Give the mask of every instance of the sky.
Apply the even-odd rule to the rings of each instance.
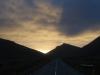
[[[20,44],[40,51],[45,53],[55,48],[55,47],[64,43],[66,43],[80,47],[82,47],[90,42],[100,35],[100,0],[0,0],[0,38],[8,39]]]

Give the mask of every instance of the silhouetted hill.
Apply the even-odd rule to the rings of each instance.
[[[80,48],[78,47],[67,44],[63,43],[65,44],[63,44],[60,46],[58,46],[53,50],[48,53],[48,55],[53,56],[59,58],[60,57],[61,58],[65,58],[72,57],[79,54],[76,54],[79,52]]]
[[[30,72],[33,72],[39,69],[50,62],[55,59],[59,59],[59,58],[65,62],[66,63],[76,68],[81,69],[79,68],[81,64],[86,65],[95,65],[92,67],[96,68],[97,73],[99,74],[98,71],[99,73],[98,65],[100,68],[100,50],[99,52],[100,48],[100,37],[97,38],[93,41],[87,45],[82,48],[77,47],[72,45],[66,44],[65,43],[60,46],[57,46],[56,48],[44,55],[44,54],[40,52],[26,47],[18,44],[12,41],[7,40],[3,39],[0,39],[0,75],[29,75]]]
[[[85,46],[80,50],[82,50],[81,54],[82,52],[81,56],[92,56],[99,55],[100,57],[100,37],[97,38]]]
[[[82,48],[83,53],[82,51],[83,55],[83,59],[88,60],[89,62],[89,59],[91,63],[94,62],[92,63],[99,64],[100,62],[100,37],[97,38],[87,45]]]
[[[48,58],[50,63],[50,60],[57,59],[59,58],[63,60],[64,62],[73,67],[76,68],[76,69],[81,71],[87,75],[91,75],[91,73],[94,69],[95,71],[95,75],[99,75],[100,74],[99,70],[100,71],[99,67],[100,69],[100,50],[99,52],[100,48],[100,37],[97,38],[93,41],[87,45],[82,48],[80,48],[67,44],[62,44],[62,45],[57,47],[53,50],[48,53],[46,57],[47,57],[47,60]]]
[[[27,57],[31,57],[29,56],[34,57],[34,59],[43,55],[42,53],[32,49],[26,47],[13,42],[13,41],[6,40],[2,39],[0,39],[0,58],[5,58],[1,60],[3,60],[7,58],[7,59],[11,58],[9,59],[13,58],[17,58],[16,57],[21,59],[22,58]],[[3,61],[3,63],[4,63],[4,62]]]
[[[71,45],[65,44],[62,45],[55,48],[55,49],[48,53],[49,57],[51,57],[51,59],[54,58],[59,58],[63,59],[63,62],[64,60],[67,64],[68,63],[73,66],[78,66],[82,64],[91,64],[89,65],[93,64],[97,65],[95,66],[99,65],[100,61],[100,37],[97,38],[93,41],[87,45],[82,48],[79,48]]]
[[[24,75],[26,75],[27,72],[28,74],[28,69],[30,72],[31,68],[33,70],[37,68],[37,66],[36,65],[40,62],[37,62],[41,60],[40,59],[45,55],[43,54],[42,53],[37,51],[23,46],[16,43],[15,42],[3,39],[0,39],[0,73],[4,73],[2,75],[4,74],[5,75],[5,73],[8,75],[20,75],[21,74],[22,75],[24,74],[22,73],[26,73]],[[18,72],[19,74],[17,74]]]
[[[99,52],[100,54],[100,37],[97,38],[93,41],[87,45],[82,48],[85,49],[92,52],[92,51],[97,52]]]

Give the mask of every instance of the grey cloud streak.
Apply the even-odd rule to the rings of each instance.
[[[34,9],[34,4],[33,0],[0,0],[0,26],[6,26],[13,25],[11,26],[16,25],[18,25],[19,21],[24,21],[31,20],[32,16],[31,18],[33,11],[32,9]]]
[[[100,1],[98,0],[50,0],[52,1],[46,0],[42,0],[44,1],[51,2],[51,4],[59,8],[60,6],[63,9],[62,12],[59,23],[56,26],[60,32],[61,32],[66,35],[72,36],[73,35],[77,35],[88,30],[94,30],[92,31],[99,30],[100,28]],[[20,22],[24,22],[32,20],[32,16],[33,18],[35,14],[35,12],[36,14],[35,9],[37,9],[37,8],[34,3],[35,0],[0,0],[0,26],[5,26],[3,27],[8,26],[9,28],[9,24],[11,26],[16,25],[16,26],[20,25]],[[42,20],[39,20],[40,23],[42,27],[48,26],[48,21],[42,18],[40,19]],[[40,13],[42,16],[43,14],[42,14]],[[39,12],[37,13],[39,14]],[[45,14],[44,12],[44,16]]]

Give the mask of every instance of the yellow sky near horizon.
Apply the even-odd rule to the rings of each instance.
[[[100,32],[99,31],[97,32],[87,32],[81,35],[73,37],[63,35],[57,31],[50,32],[49,30],[43,30],[45,29],[41,30],[39,30],[41,31],[39,33],[39,31],[34,33],[34,34],[30,32],[27,32],[21,31],[21,34],[20,31],[11,32],[7,32],[2,35],[1,38],[9,39],[10,40],[15,41],[15,42],[30,48],[35,49],[44,53],[46,53],[53,49],[57,46],[62,44],[65,43],[73,45],[80,47],[81,47],[87,44],[96,38],[97,38]],[[41,35],[40,33],[41,32]]]
[[[13,11],[9,11],[7,14],[8,17],[10,15],[9,19],[14,19],[15,23],[13,26],[8,25],[0,28],[0,38],[8,39],[25,46],[29,47],[33,49],[35,49],[44,53],[46,53],[51,50],[55,48],[57,46],[63,44],[61,43],[65,43],[73,45],[80,47],[81,47],[87,44],[93,40],[97,37],[100,36],[100,30],[99,30],[95,28],[95,30],[87,30],[83,32],[80,33],[82,34],[78,34],[74,36],[68,35],[59,30],[59,20],[60,22],[62,11],[63,13],[62,7],[58,7],[54,5],[50,4],[51,3],[47,1],[49,0],[35,0],[34,2],[35,6],[34,10],[31,8],[20,6],[23,4],[17,2],[16,0],[11,0],[11,4],[9,4],[9,8],[12,9],[13,9]],[[66,30],[67,32],[67,27]],[[20,0],[22,1],[24,0]],[[8,11],[8,8],[7,9]]]

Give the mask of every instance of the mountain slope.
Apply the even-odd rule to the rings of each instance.
[[[5,58],[3,60],[7,58],[7,59],[11,58],[9,59],[13,58],[17,58],[15,57],[20,58],[29,57],[30,56],[36,58],[42,56],[43,54],[37,51],[23,46],[13,42],[13,41],[6,40],[2,39],[0,39],[0,58]],[[4,63],[4,62],[3,61],[3,63]]]
[[[15,75],[13,74],[17,72],[17,73],[21,73],[18,75],[24,75],[22,74],[21,74],[22,71],[22,73],[25,71],[26,71],[27,74],[28,70],[32,68],[33,70],[38,66],[34,66],[37,65],[39,60],[44,56],[43,54],[35,50],[33,50],[29,48],[23,46],[13,42],[13,41],[6,40],[4,39],[0,39],[0,73],[7,73],[11,75]]]
[[[67,58],[72,57],[77,55],[79,54],[76,54],[80,52],[80,48],[78,47],[67,44],[63,43],[65,44],[61,44],[63,45],[57,47],[53,50],[48,53],[48,55],[58,58]]]
[[[90,63],[92,63],[99,64],[100,62],[100,37],[97,38],[87,45],[82,48],[83,53],[82,51],[83,55],[83,60],[84,58],[87,62],[87,59]],[[91,61],[89,61],[89,60],[90,60]]]
[[[100,37],[97,38],[87,45],[83,47],[83,48],[90,50],[91,48],[91,52],[92,50],[96,50],[100,49]],[[89,49],[88,49],[88,48],[89,48]]]
[[[100,37],[97,38],[87,45],[82,48],[87,55],[100,55]]]

